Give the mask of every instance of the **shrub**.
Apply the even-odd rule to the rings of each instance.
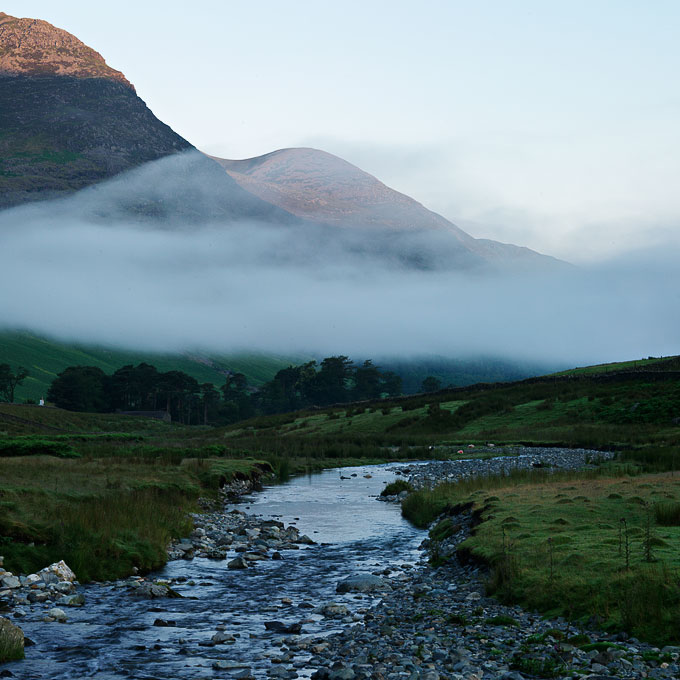
[[[380,495],[384,497],[386,496],[397,495],[403,491],[408,491],[409,493],[413,491],[413,486],[408,482],[404,480],[397,480],[386,485],[386,486],[382,491]]]

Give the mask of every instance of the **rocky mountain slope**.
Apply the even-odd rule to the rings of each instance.
[[[81,78],[105,78],[119,82],[134,90],[134,88],[122,73],[109,67],[101,55],[67,32],[53,26],[45,21],[27,18],[15,18],[0,11],[0,72],[4,74],[40,76],[69,76]]]
[[[459,249],[468,252],[470,256],[495,265],[511,265],[527,263],[538,266],[555,266],[560,262],[526,248],[485,239],[476,239],[439,214],[429,210],[412,198],[390,188],[368,173],[340,158],[324,151],[308,148],[291,148],[276,151],[259,157],[243,160],[214,159],[245,189],[264,200],[274,204],[297,216],[320,223],[350,229],[366,229],[415,233],[433,231],[449,236],[458,243]]]
[[[290,215],[243,190],[212,161],[196,151],[193,146],[155,116],[122,73],[109,67],[98,53],[70,34],[44,21],[14,18],[0,12],[0,208],[64,196],[147,163],[172,156],[178,159],[173,163],[166,163],[150,177],[148,171],[137,183],[143,190],[132,191],[128,181],[123,188],[126,212],[163,217],[175,211],[181,216],[204,219],[248,217],[289,221]],[[201,205],[198,181],[211,188],[211,200]],[[166,182],[172,190],[155,192],[150,189]],[[181,187],[187,187],[188,196],[182,193]]]

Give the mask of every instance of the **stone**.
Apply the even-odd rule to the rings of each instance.
[[[67,621],[67,617],[65,613],[62,609],[58,608],[52,608],[47,612],[47,616],[51,619],[60,623],[64,623]]]
[[[76,581],[76,575],[66,564],[62,559],[61,561],[52,564],[37,573],[46,583],[50,582],[45,578],[51,574],[57,577],[57,581],[62,582],[66,581],[71,582]]]
[[[302,627],[301,623],[286,624],[280,621],[266,621],[264,624],[266,629],[273,632],[284,634],[300,634]]]
[[[382,578],[368,574],[361,574],[348,577],[337,584],[336,588],[336,592],[340,593],[353,592],[371,592],[385,587],[385,582]]]
[[[160,598],[180,598],[183,596],[165,584],[158,584],[150,582],[144,582],[132,590],[132,594],[137,597],[143,597],[151,599]]]
[[[221,660],[217,660],[212,663],[212,668],[216,670],[232,670],[245,669],[250,672],[250,668],[247,664],[232,662]]]
[[[248,568],[248,562],[244,558],[239,556],[228,562],[227,566],[231,569],[244,569]]]
[[[21,582],[19,578],[10,574],[0,578],[0,584],[5,588],[12,589],[16,589],[21,586]]]
[[[329,603],[322,608],[321,613],[327,617],[331,617],[344,616],[348,614],[348,610],[346,606],[333,603]]]
[[[235,642],[235,638],[233,635],[222,632],[218,632],[212,636],[211,641],[215,644],[231,643]]]
[[[309,537],[306,535],[302,535],[295,540],[295,543],[302,544],[311,545],[315,545],[315,541],[314,541]]]

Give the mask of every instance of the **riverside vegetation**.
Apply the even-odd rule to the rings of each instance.
[[[548,474],[543,470],[469,480],[411,494],[404,503],[404,513],[422,525],[471,502],[481,523],[458,551],[465,558],[483,561],[490,568],[489,591],[508,601],[664,641],[678,638],[678,528],[676,453],[680,437],[679,359],[671,358],[619,369],[614,366],[506,384],[472,386],[407,397],[395,397],[252,418],[226,427],[187,426],[132,416],[80,413],[34,406],[0,405],[0,550],[10,571],[28,573],[63,558],[83,581],[121,577],[135,570],[148,571],[164,564],[169,539],[187,534],[189,513],[197,510],[199,496],[209,497],[234,478],[258,479],[266,474],[280,477],[336,465],[424,458],[490,457],[504,453],[503,446],[515,444],[616,449],[618,458],[591,471]],[[478,447],[494,442],[496,449]]]

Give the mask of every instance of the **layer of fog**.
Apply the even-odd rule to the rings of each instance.
[[[139,221],[129,215],[93,213],[90,199],[77,198],[0,212],[0,319],[5,328],[24,328],[67,340],[163,351],[197,349],[218,353],[247,350],[278,353],[346,354],[355,357],[402,357],[434,354],[451,357],[490,356],[576,364],[677,353],[680,335],[679,292],[680,276],[673,253],[652,252],[573,271],[495,274],[477,267],[440,235],[395,235],[365,236],[308,225],[280,226],[253,221],[174,224],[173,230],[150,228],[149,220]]]

